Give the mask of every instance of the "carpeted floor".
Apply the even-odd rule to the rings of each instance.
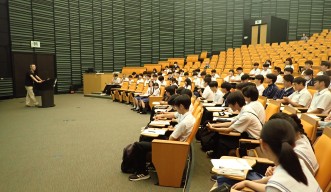
[[[129,110],[130,106],[113,102],[112,100],[86,97],[80,94],[71,95],[55,95],[55,108],[37,108],[25,107],[24,98],[5,100],[0,100],[0,192],[14,192],[18,191],[31,192],[102,191],[160,191],[183,191],[183,189],[155,186],[156,178],[137,182],[129,182],[127,174],[121,173],[120,166],[123,148],[138,139],[141,127],[145,126],[148,121],[149,115],[141,115]],[[195,162],[188,191],[208,191],[214,182],[209,181],[211,164],[199,148],[199,144],[194,143]]]

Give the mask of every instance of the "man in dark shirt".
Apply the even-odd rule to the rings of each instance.
[[[287,97],[293,93],[294,91],[294,87],[293,89],[292,85],[294,78],[292,75],[285,75],[283,76],[284,82],[284,88],[277,91],[274,97],[273,98],[274,100],[278,99],[282,99],[283,97]]]
[[[26,106],[30,107],[34,106],[38,106],[38,102],[35,97],[35,95],[33,91],[33,86],[35,82],[38,83],[42,83],[43,81],[36,73],[36,68],[35,64],[31,64],[30,66],[30,70],[26,73],[25,82],[25,89],[27,90],[26,101]]]
[[[275,74],[271,74],[271,73],[266,75],[266,79],[265,80],[268,85],[266,89],[263,92],[262,96],[264,96],[268,98],[273,98],[278,90],[278,88],[275,84],[276,80],[277,80],[277,76]]]

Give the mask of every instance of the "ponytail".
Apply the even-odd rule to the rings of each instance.
[[[296,181],[304,183],[306,185],[308,185],[307,179],[302,169],[297,155],[294,151],[292,146],[287,142],[283,142],[282,144],[280,153],[278,159],[279,162],[289,175],[291,175]]]

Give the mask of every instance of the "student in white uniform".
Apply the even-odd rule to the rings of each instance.
[[[244,96],[246,103],[247,103],[246,106],[248,106],[252,108],[257,116],[263,125],[265,122],[265,116],[266,118],[265,110],[264,106],[258,101],[259,93],[256,87],[257,86],[247,86],[242,89],[242,92]]]
[[[311,60],[307,60],[306,62],[305,60],[305,65],[304,69],[301,74],[302,75],[304,75],[305,70],[309,69],[312,70],[314,70],[312,68],[313,62]]]
[[[261,71],[258,67],[259,67],[259,63],[254,63],[253,65],[253,69],[251,70],[249,74],[251,77],[255,77],[256,75],[260,75]]]
[[[209,85],[210,89],[213,91],[214,95],[213,103],[220,104],[222,104],[224,100],[223,98],[224,94],[218,89],[218,82],[216,81],[211,81]]]
[[[184,88],[187,89],[191,90],[192,86],[192,83],[190,79],[188,78],[184,80]]]
[[[214,94],[212,90],[210,89],[209,84],[211,82],[211,78],[209,77],[205,77],[204,81],[205,83],[205,88],[203,92],[202,93],[200,89],[200,92],[199,92],[202,98],[207,100],[208,101],[213,101],[214,97]]]
[[[322,61],[320,66],[320,70],[321,70],[318,74],[317,72],[317,76],[324,75],[326,75],[326,70],[327,72],[330,68],[330,64],[331,65],[329,61]]]
[[[318,183],[303,161],[299,159],[293,148],[296,143],[296,133],[294,127],[287,120],[281,119],[270,119],[263,127],[261,134],[261,143],[260,145],[263,152],[267,157],[269,159],[273,161],[277,167],[275,168],[271,177],[265,177],[256,181],[243,181],[236,184],[231,188],[239,190],[245,187],[249,188],[255,191],[268,191],[272,192],[297,191],[321,191]]]
[[[225,82],[229,82],[230,83],[234,81],[236,77],[234,75],[234,70],[229,70],[228,77],[227,75],[224,79]]]
[[[262,76],[266,77],[266,75],[272,73],[270,69],[269,68],[269,64],[265,64],[267,63],[263,64],[263,67],[260,73],[260,75],[264,75]]]
[[[285,62],[284,70],[286,68],[292,68],[294,70],[293,62],[291,58],[287,58]]]
[[[279,67],[275,67],[273,71],[273,72],[277,77],[277,79],[275,83],[283,83],[284,81],[284,80],[280,73],[281,73],[281,68]]]
[[[193,81],[195,85],[195,92],[199,87],[200,89],[200,82],[201,84],[200,79],[198,76],[197,72],[193,72],[192,77],[193,75]]]
[[[262,75],[256,75],[255,78],[254,82],[256,85],[258,92],[259,90],[259,95],[262,96],[263,92],[265,89],[264,85],[263,84],[264,80],[264,76]]]
[[[235,80],[234,78],[233,82],[241,82],[241,78],[243,74],[244,76],[243,69],[242,67],[239,67],[236,69],[237,75],[235,76]]]
[[[317,76],[315,79],[315,84],[314,86],[317,91],[314,95],[309,108],[307,112],[308,113],[323,114],[327,114],[331,109],[331,93],[328,89],[330,83],[330,79],[329,77],[325,75],[320,75],[322,76]]]
[[[149,101],[149,97],[150,96],[158,96],[160,95],[160,91],[159,84],[157,83],[153,83],[153,86],[149,88],[148,93],[148,97],[145,97],[141,98],[140,103],[140,108],[141,106],[139,113],[142,114],[146,114],[147,112],[146,103],[147,105]]]
[[[287,104],[294,107],[308,107],[311,101],[312,97],[312,96],[309,91],[305,88],[305,84],[306,80],[304,78],[300,77],[296,77],[293,81],[293,85],[295,90],[289,97],[282,97],[284,98],[280,100],[283,104]]]
[[[216,79],[220,77],[216,72],[216,70],[214,69],[212,70],[211,71],[212,81],[216,81]]]

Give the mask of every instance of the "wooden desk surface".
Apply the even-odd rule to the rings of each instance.
[[[218,169],[213,167],[212,170],[213,173],[224,176],[225,177],[236,180],[245,180],[247,176],[249,170],[244,170],[244,176],[239,176],[223,175],[218,173]],[[256,163],[256,160],[252,159],[245,159],[252,168]],[[241,158],[229,156],[222,156],[221,159],[241,159]]]

